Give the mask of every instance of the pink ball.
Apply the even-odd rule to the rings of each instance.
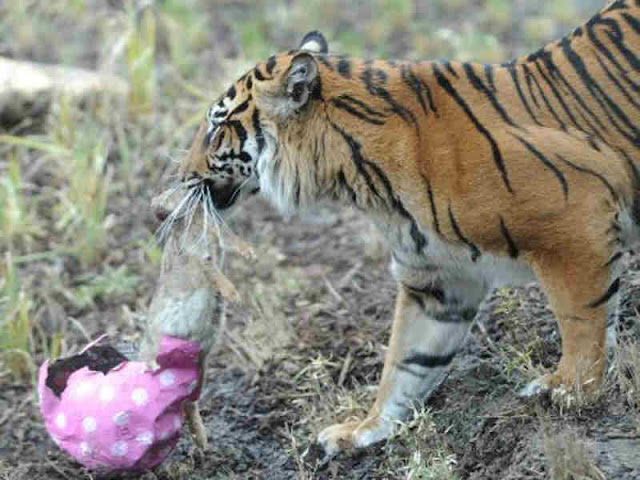
[[[41,411],[48,431],[55,443],[86,467],[104,472],[138,471],[154,467],[166,458],[179,440],[184,416],[182,406],[185,401],[196,401],[200,393],[199,372],[200,349],[196,343],[165,336],[160,343],[159,353],[156,360],[160,368],[154,371],[143,362],[123,361],[106,373],[91,370],[91,364],[71,372],[66,379],[66,386],[52,389],[47,379],[53,369],[47,361],[40,367],[38,391]]]

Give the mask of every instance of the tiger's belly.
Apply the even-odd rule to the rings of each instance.
[[[394,227],[386,226],[383,232],[391,251],[391,270],[396,280],[412,288],[421,288],[427,284],[442,284],[456,289],[456,284],[474,285],[477,292],[468,292],[473,295],[485,295],[494,288],[511,285],[521,285],[537,280],[531,268],[523,262],[504,256],[495,255],[489,252],[481,252],[477,256],[467,247],[443,241],[437,235],[425,230],[420,230],[425,240],[423,244],[415,241],[416,235],[411,233],[411,224],[405,224]]]

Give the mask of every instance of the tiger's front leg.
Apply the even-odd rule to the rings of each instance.
[[[385,439],[393,434],[399,422],[410,414],[412,405],[425,399],[438,387],[446,375],[448,367],[464,340],[485,291],[481,286],[474,282],[456,282],[458,288],[445,290],[437,284],[431,283],[419,288],[409,287],[400,282],[391,337],[376,400],[366,419],[334,425],[325,429],[318,435],[317,441],[328,457],[343,449],[365,447]]]

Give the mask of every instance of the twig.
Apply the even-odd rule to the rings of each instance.
[[[349,350],[346,357],[344,361],[338,378],[338,382],[337,383],[338,387],[342,387],[350,366],[353,358],[351,349]]]

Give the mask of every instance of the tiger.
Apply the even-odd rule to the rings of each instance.
[[[615,318],[624,256],[640,239],[640,0],[616,0],[569,34],[533,53],[502,64],[482,64],[473,62],[370,60],[329,53],[327,40],[318,30],[307,33],[298,48],[268,57],[240,77],[210,106],[179,169],[180,178],[206,192],[198,197],[223,215],[251,194],[259,193],[283,213],[302,211],[325,199],[360,210],[374,222],[388,248],[391,272],[397,284],[394,318],[376,399],[365,418],[329,426],[317,434],[316,442],[330,456],[347,449],[365,447],[389,438],[417,402],[424,401],[441,384],[456,353],[460,350],[482,300],[496,287],[539,281],[556,318],[562,342],[562,356],[554,371],[530,382],[518,393],[530,397],[545,392],[597,392],[603,380],[608,348],[615,346]]]

